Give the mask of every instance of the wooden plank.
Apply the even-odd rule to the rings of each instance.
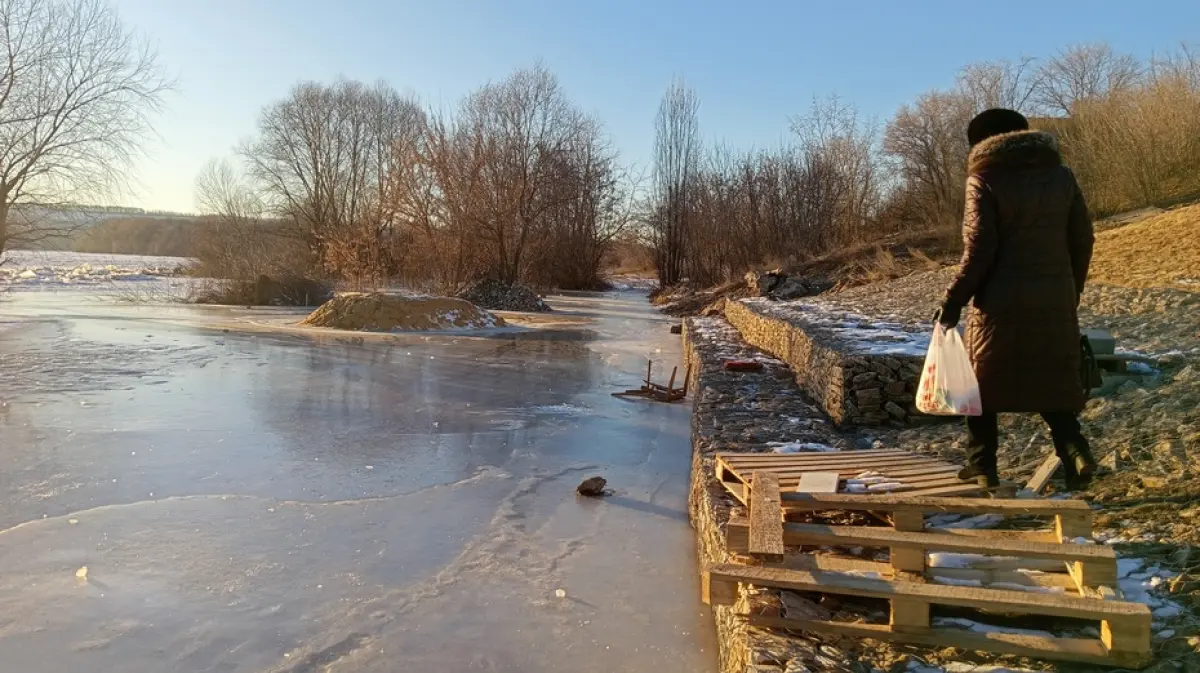
[[[942,496],[947,497],[954,496],[977,495],[986,490],[975,484],[964,483],[961,485],[936,487],[930,488],[918,488],[908,495],[915,496]]]
[[[1080,511],[1064,512],[1056,514],[1055,519],[1056,532],[1060,542],[1069,542],[1079,538],[1091,539],[1093,532],[1093,516],[1090,508],[1086,511]]]
[[[1067,562],[1068,573],[1073,577],[1080,589],[1081,593],[1087,593],[1086,588],[1111,587],[1117,585],[1118,577],[1118,570],[1115,559],[1110,560],[1102,559]],[[1086,547],[1092,545],[1076,545]]]
[[[1051,454],[1035,472],[1025,487],[1025,489],[1034,493],[1040,494],[1049,483],[1053,475],[1061,464],[1061,460],[1056,454]]]
[[[953,473],[940,476],[894,477],[895,480],[912,489],[921,489],[939,487],[950,485],[963,485]],[[781,492],[799,492],[794,489],[799,485],[801,479],[794,477],[780,477]],[[840,479],[852,479],[855,475],[838,475]],[[825,474],[823,473],[806,473],[810,474]]]
[[[752,472],[749,496],[749,529],[748,550],[751,555],[767,560],[780,560],[784,554],[783,523],[778,478],[772,473],[760,471]]]
[[[1086,502],[1078,500],[1001,499],[983,498],[931,498],[908,496],[864,496],[847,494],[821,495],[786,493],[782,495],[784,508],[792,510],[824,510],[893,511],[914,510],[930,513],[984,514],[991,513],[1006,515],[1055,516],[1066,512],[1091,512],[1090,506]]]
[[[1151,621],[1148,615],[1145,619],[1137,618],[1110,618],[1101,621],[1101,641],[1107,649],[1110,656],[1136,662],[1151,659]]]
[[[890,624],[893,631],[909,633],[920,633],[930,631],[930,606],[929,602],[896,598],[891,600]]]
[[[955,580],[971,580],[980,582],[984,585],[995,583],[1074,590],[1076,586],[1070,575],[1062,572],[1029,573],[1005,569],[950,568],[926,568],[924,577],[934,581],[940,578]],[[874,572],[888,578],[892,572],[891,563],[854,558],[847,558],[824,554],[797,553],[788,555],[774,566],[799,570]],[[743,526],[740,530],[749,530]]]
[[[889,561],[896,573],[907,572],[924,576],[926,555],[924,548],[905,546],[894,546],[889,549]],[[899,611],[894,603],[892,612],[893,626],[898,615],[903,618],[904,628],[912,629],[914,621],[923,629],[928,628],[928,604],[909,604],[905,603]],[[896,531],[919,532],[924,531],[924,514],[919,511],[900,511],[892,513],[892,525]]]
[[[854,450],[846,451],[781,453],[767,452],[718,452],[715,457],[734,464],[762,461],[771,462],[801,462],[826,459],[833,457],[871,457],[914,456],[918,454],[900,450]]]
[[[860,471],[873,470],[884,472],[888,469],[923,467],[947,467],[951,465],[913,456],[896,457],[855,460],[845,460],[831,459],[827,461],[816,461],[803,465],[782,465],[778,464],[756,465],[752,467],[742,466],[742,471],[750,471],[760,469],[769,469],[773,471],[790,472],[797,474],[809,471],[822,471],[836,469],[840,471],[861,468]]]
[[[721,563],[707,569],[715,581],[744,583],[763,587],[874,598],[922,601],[938,605],[1045,615],[1092,620],[1149,618],[1149,608],[1144,604],[1113,601],[1101,601],[1065,595],[1034,593],[864,578],[837,572],[795,570]]]
[[[811,493],[838,493],[839,475],[837,472],[810,472],[801,476],[794,492]],[[780,511],[782,515],[782,507]]]
[[[881,527],[851,526],[832,526],[816,524],[787,523],[783,525],[783,543],[787,546],[816,545],[843,546],[909,547],[932,551],[943,551],[1062,561],[1110,562],[1115,565],[1115,554],[1109,546],[1061,544],[997,538],[975,537],[918,532],[903,532]],[[729,550],[740,554],[746,552],[729,545]],[[732,529],[739,524],[732,519],[727,526]]]
[[[733,482],[723,481],[722,484],[728,492],[744,505],[748,505],[746,493],[747,490],[746,485],[739,482]]]
[[[783,561],[775,565],[782,567],[800,570],[875,572],[885,577],[889,576],[892,571],[890,564],[883,562],[871,561],[863,559],[839,557],[826,554],[816,554],[801,553],[786,555]]]
[[[1119,654],[1111,654],[1098,639],[1050,638],[1002,633],[977,633],[947,629],[932,629],[925,633],[904,633],[892,631],[887,624],[843,623],[815,620],[802,620],[768,616],[752,615],[747,618],[752,626],[767,628],[778,628],[815,633],[892,642],[904,642],[935,647],[954,647],[972,651],[1019,655],[1028,657],[1109,666],[1114,665],[1140,667],[1148,663],[1151,658]]]
[[[927,528],[925,532],[949,535],[954,535],[970,537],[984,537],[1052,543],[1058,543],[1058,538],[1055,532],[1047,530],[1005,530],[983,529],[949,528]]]
[[[739,595],[738,585],[734,582],[714,582],[709,572],[703,572],[701,578],[702,602],[708,605],[731,605],[737,602]]]
[[[898,468],[890,468],[886,470],[879,470],[857,466],[846,467],[832,466],[799,470],[788,469],[782,470],[771,468],[764,468],[780,476],[781,480],[797,479],[804,474],[815,472],[836,472],[845,477],[853,477],[863,472],[870,470],[879,472],[885,476],[903,479],[907,477],[911,478],[923,476],[938,477],[955,476],[961,468],[953,466],[931,467],[924,465]]]

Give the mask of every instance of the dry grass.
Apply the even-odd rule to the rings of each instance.
[[[1200,290],[1200,204],[1176,209],[1115,229],[1098,234],[1090,275],[1094,282],[1134,288],[1166,287],[1194,291]]]

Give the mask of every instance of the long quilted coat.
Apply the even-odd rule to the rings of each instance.
[[[1094,237],[1085,201],[1072,172],[1063,165],[1056,141],[1048,133],[1024,131],[995,136],[975,145],[969,156],[963,233],[964,251],[960,270],[947,292],[947,300],[962,307],[974,302],[966,323],[966,343],[980,384],[984,412],[1011,412],[1080,411],[1086,401],[1080,377],[1079,327],[1077,309],[1091,259]]]

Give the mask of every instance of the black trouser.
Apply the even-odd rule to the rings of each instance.
[[[1069,412],[1044,412],[1040,415],[1049,426],[1055,450],[1068,474],[1072,474],[1075,470],[1074,458],[1078,455],[1086,457],[1090,460],[1090,448],[1081,431],[1081,427],[1076,414]],[[998,414],[986,412],[979,416],[967,417],[968,437],[967,458],[970,466],[982,471],[995,471],[997,467],[997,452],[999,444]]]

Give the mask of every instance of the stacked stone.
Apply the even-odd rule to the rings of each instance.
[[[693,460],[689,504],[691,522],[697,533],[697,547],[701,566],[740,560],[729,554],[725,540],[726,525],[734,509],[746,513],[725,491],[715,476],[715,453],[733,451],[752,452],[769,450],[768,442],[813,442],[849,449],[849,440],[839,437],[816,406],[805,401],[789,367],[747,344],[729,323],[719,318],[689,318],[683,326],[684,354],[693,374],[691,379]],[[842,657],[830,662],[829,647],[810,637],[786,636],[748,626],[741,614],[751,610],[759,614],[779,614],[783,607],[778,592],[742,586],[738,605],[713,607],[719,644],[720,670],[724,673],[785,673],[798,670],[869,671],[870,667],[855,666]],[[727,359],[759,359],[764,367],[756,372],[725,371],[723,364]]]
[[[922,361],[916,358],[851,356],[842,360],[842,380],[835,386],[842,391],[838,396],[842,405],[840,422],[858,425],[903,424],[912,423],[918,413],[914,405],[915,395],[921,372]]]
[[[915,408],[915,395],[923,364],[923,358],[897,355],[871,355],[845,352],[845,348],[818,329],[811,329],[776,317],[764,315],[741,302],[729,301],[725,308],[726,317],[747,342],[770,353],[791,365],[797,381],[805,391],[818,401],[833,421],[840,425],[904,425],[921,422],[922,418]]]

